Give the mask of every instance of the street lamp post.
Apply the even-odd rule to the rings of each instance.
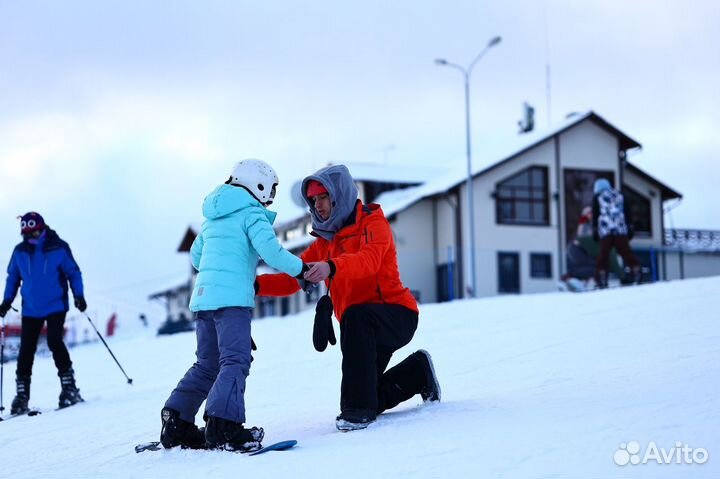
[[[464,80],[465,102],[466,138],[467,172],[467,178],[466,182],[469,220],[469,234],[471,278],[471,289],[470,296],[475,298],[477,293],[476,284],[475,236],[474,219],[474,198],[472,184],[472,164],[471,141],[470,112],[470,76],[475,66],[478,62],[487,52],[487,51],[501,42],[501,36],[494,36],[485,47],[466,68],[454,63],[449,62],[445,59],[436,59],[435,63],[440,66],[445,66],[457,69],[463,74]]]

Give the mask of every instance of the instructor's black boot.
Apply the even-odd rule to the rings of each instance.
[[[376,415],[374,411],[358,409],[346,409],[340,413],[336,418],[336,428],[339,430],[344,432],[358,430],[367,428],[370,425],[376,420]]]
[[[208,419],[205,434],[206,447],[209,449],[223,449],[228,451],[249,452],[258,450],[262,447],[261,442],[264,436],[264,431],[262,428],[254,427],[247,429],[240,423],[238,423],[218,417],[210,416]]]
[[[423,371],[425,376],[425,381],[420,391],[421,396],[424,402],[439,402],[441,399],[441,390],[430,354],[424,350],[418,350],[410,356],[414,356],[421,362]]]
[[[84,400],[80,395],[79,390],[76,385],[74,377],[74,370],[71,368],[66,371],[62,371],[58,373],[61,383],[61,392],[59,396],[59,408],[63,408],[71,406],[79,402],[83,402]]]
[[[16,388],[17,393],[11,404],[11,414],[23,414],[29,411],[29,405],[28,407],[30,392],[30,376],[16,376]]]
[[[382,376],[382,385],[385,395],[385,409],[389,409],[419,393],[424,402],[433,402],[440,401],[441,394],[439,383],[435,374],[433,363],[429,353],[424,350],[418,350],[390,369]]]
[[[168,448],[179,446],[183,448],[196,449],[205,449],[205,438],[204,429],[200,429],[194,424],[180,418],[178,411],[168,408],[161,409],[161,416],[162,426],[160,438],[163,447]]]

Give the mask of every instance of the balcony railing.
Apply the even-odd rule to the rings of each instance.
[[[702,230],[670,229],[665,230],[664,246],[671,248],[676,248],[681,250],[702,251],[720,251],[720,231]]]

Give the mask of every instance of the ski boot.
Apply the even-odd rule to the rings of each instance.
[[[26,414],[29,410],[28,402],[29,404],[30,386],[30,376],[16,376],[16,389],[17,393],[11,404],[11,415]]]
[[[193,423],[181,419],[178,411],[166,407],[161,410],[161,416],[162,426],[160,440],[164,448],[170,448],[178,446],[182,448],[195,449],[205,449],[205,438],[204,429],[198,427]]]
[[[632,276],[633,282],[636,286],[642,283],[642,272],[640,266],[632,268]]]
[[[608,272],[605,270],[598,270],[596,273],[595,281],[596,279],[596,285],[598,289],[604,289],[608,288]]]
[[[62,409],[84,401],[80,394],[75,382],[74,375],[74,370],[71,368],[66,371],[62,371],[58,373],[61,383],[61,392],[59,396],[59,408]]]
[[[336,418],[336,428],[340,431],[346,432],[351,431],[364,429],[376,421],[376,414],[369,410],[357,409],[346,409],[340,413]]]
[[[264,436],[264,431],[262,428],[254,427],[247,429],[240,423],[209,415],[205,432],[205,440],[207,449],[222,449],[228,451],[234,451],[243,453],[255,451],[262,448],[261,442]]]

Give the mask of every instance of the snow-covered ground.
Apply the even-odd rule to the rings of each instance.
[[[342,434],[333,427],[339,404],[340,354],[337,345],[319,354],[312,347],[312,313],[255,321],[252,331],[258,346],[246,393],[248,423],[266,428],[266,443],[295,438],[300,444],[293,450],[251,457],[231,453],[176,450],[135,454],[133,445],[158,438],[162,403],[193,359],[194,336],[188,333],[156,338],[148,332],[122,336],[109,343],[135,384],[130,387],[101,344],[76,348],[72,352],[78,383],[87,402],[71,409],[54,412],[59,387],[51,357],[36,358],[30,403],[46,413],[0,423],[0,476],[4,478],[160,478],[233,478],[238,477],[303,478],[441,477],[446,478],[502,477],[515,478],[558,477],[720,477],[720,277],[576,294],[566,293],[501,297],[422,306],[419,330],[411,344],[395,355],[392,365],[417,348],[431,351],[443,390],[443,403],[424,407],[418,397],[385,414],[368,430]],[[639,459],[652,443],[668,452],[679,443],[694,449],[705,448],[710,458],[703,464],[615,464],[613,457],[630,459],[620,445],[633,448],[632,440],[640,444]],[[5,405],[12,399],[14,363],[5,364]]]

